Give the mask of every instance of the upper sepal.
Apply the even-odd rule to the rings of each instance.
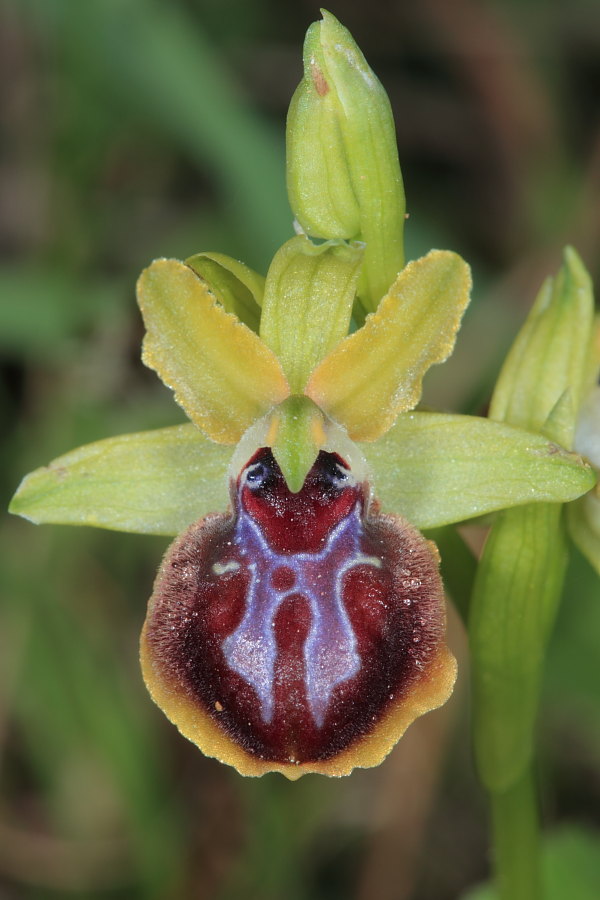
[[[363,253],[363,247],[338,241],[315,245],[304,236],[296,236],[284,244],[274,256],[267,275],[259,335],[280,361],[293,393],[302,393],[312,370],[348,333]]]

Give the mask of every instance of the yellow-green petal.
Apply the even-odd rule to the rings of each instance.
[[[490,409],[491,418],[534,430],[544,430],[547,435],[567,447],[572,447],[578,410],[589,383],[590,360],[594,355],[594,303],[591,281],[579,257],[572,248],[565,248],[563,264],[556,278],[545,282],[506,359],[495,388]]]
[[[206,439],[193,424],[122,435],[83,446],[52,461],[49,465],[36,470],[25,477],[11,503],[10,511],[39,524],[46,523],[93,526],[129,532],[175,535],[206,514],[225,510],[229,503],[228,470],[232,449]]]
[[[404,516],[420,529],[434,528],[500,510],[506,507],[544,501],[563,502],[579,497],[594,485],[595,473],[577,454],[568,452],[542,436],[482,418],[426,412],[411,412],[399,416],[395,426],[377,442],[360,445],[372,473],[375,494],[385,509]]]
[[[267,275],[260,328],[260,336],[280,360],[293,393],[301,393],[312,370],[348,332],[363,252],[363,248],[336,242],[315,245],[304,236],[297,236],[282,246],[274,257]]]
[[[462,315],[469,301],[471,282],[469,266],[457,254],[446,251],[431,251],[428,255],[406,266],[379,305],[377,312],[368,316],[364,326],[341,342],[312,373],[305,392],[332,418],[344,426],[353,440],[374,441],[391,427],[398,413],[411,409],[417,404],[421,395],[423,375],[431,365],[442,362],[451,354]]]
[[[209,289],[228,312],[232,312],[245,324],[255,332],[259,331],[260,313],[265,281],[264,277],[241,262],[223,254],[211,252],[204,252],[193,255],[185,261],[206,283]]]
[[[175,260],[157,260],[142,273],[138,282],[138,300],[147,330],[144,342],[143,359],[175,393],[175,398],[192,421],[214,440],[223,443],[236,443],[252,423],[289,394],[289,388],[279,362],[271,350],[254,333],[220,305],[202,280],[185,264]]]

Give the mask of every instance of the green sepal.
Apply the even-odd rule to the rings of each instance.
[[[47,466],[37,469],[24,478],[10,505],[9,510],[33,522],[92,526],[129,532],[175,535],[208,513],[225,511],[229,503],[227,470],[233,449],[207,440],[194,425],[184,425],[123,435],[83,446],[56,459]]]
[[[272,418],[274,433],[272,448],[274,456],[281,470],[290,491],[296,493],[301,490],[306,476],[312,467],[325,440],[324,419],[320,410],[308,398],[300,396],[291,396],[274,411]]]
[[[267,275],[259,335],[276,355],[281,363],[293,393],[301,393],[312,370],[346,335],[349,328],[359,271],[363,255],[363,247],[339,242],[330,242],[316,246],[304,236],[296,236],[284,244],[275,255]]]
[[[258,332],[265,280],[263,276],[251,269],[243,263],[224,254],[211,252],[202,252],[189,257],[186,262],[206,283],[211,292],[228,312],[232,312],[253,331]]]
[[[402,413],[393,428],[377,441],[360,445],[372,472],[374,492],[386,509],[404,516],[420,529],[439,527],[509,507],[535,502],[562,502],[575,499],[593,487],[595,480],[593,469],[576,454],[568,452],[544,437],[483,418],[424,412]]]
[[[497,382],[490,408],[490,418],[535,431],[543,430],[547,436],[567,447],[572,447],[577,415],[584,391],[588,387],[594,324],[594,305],[591,281],[579,257],[572,248],[565,248],[563,264],[556,278],[545,282],[526,321],[509,352]]]
[[[469,628],[472,667],[473,733],[476,762],[482,783],[491,791],[504,791],[518,779],[532,759],[536,716],[545,652],[561,594],[568,557],[568,549],[561,504],[532,504],[521,509],[507,510],[500,515],[490,532],[478,568],[471,604]]]
[[[299,223],[309,235],[325,239],[354,238],[366,242],[365,262],[361,278],[361,299],[367,311],[372,311],[404,265],[403,236],[405,201],[396,143],[393,115],[386,93],[350,34],[329,12],[322,11],[323,19],[308,29],[304,47],[304,76],[291,102],[287,132],[287,180],[290,205]]]

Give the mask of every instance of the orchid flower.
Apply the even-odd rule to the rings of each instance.
[[[453,687],[457,665],[445,642],[445,604],[436,546],[419,532],[519,505],[573,500],[592,488],[595,478],[589,465],[545,435],[505,421],[417,410],[426,371],[450,356],[471,289],[470,269],[457,253],[435,250],[405,265],[403,248],[404,198],[389,100],[349,33],[327,12],[307,32],[303,78],[291,106],[288,121],[288,190],[298,232],[276,252],[265,278],[238,261],[219,253],[198,253],[184,261],[157,259],[141,275],[136,293],[146,328],[142,358],[171,389],[191,424],[105,439],[70,452],[24,478],[10,509],[35,522],[79,524],[176,537],[160,567],[142,636],[141,665],[151,695],[182,733],[207,753],[251,776],[277,770],[292,779],[309,772],[337,775],[380,763],[415,718],[447,701]]]

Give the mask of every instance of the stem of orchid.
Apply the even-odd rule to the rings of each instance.
[[[498,900],[541,900],[542,893],[539,846],[539,830],[536,791],[531,767],[527,767],[517,781],[506,790],[490,793],[494,847],[494,866]]]

